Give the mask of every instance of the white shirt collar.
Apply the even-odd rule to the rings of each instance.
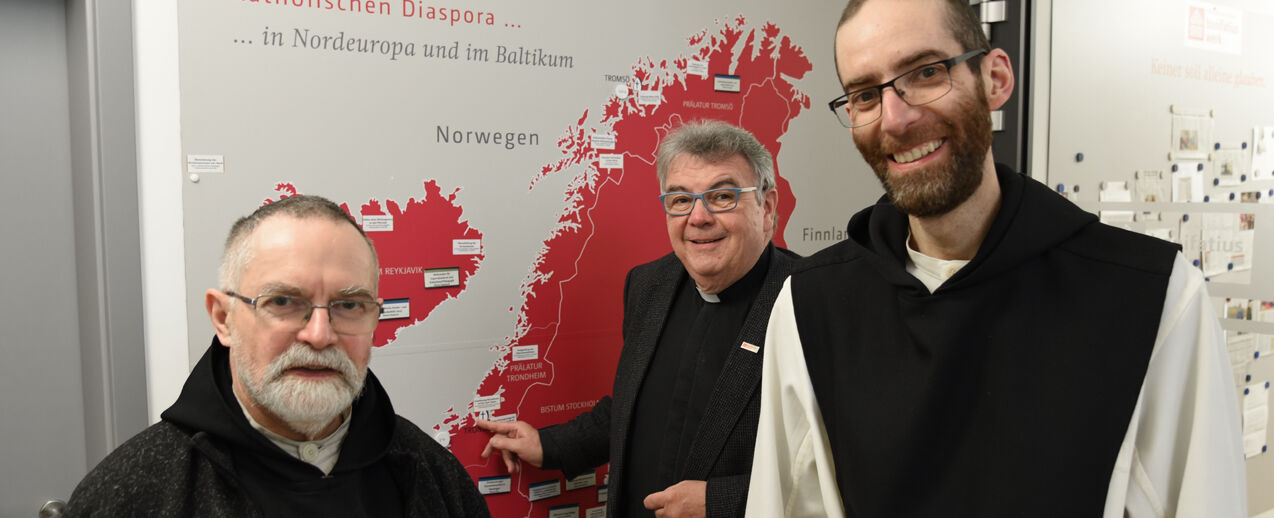
[[[324,438],[313,441],[296,441],[278,434],[266,428],[255,420],[240,402],[240,408],[250,425],[285,452],[297,459],[319,468],[325,475],[330,474],[339,457],[341,446],[349,428],[351,412],[348,408],[343,416],[341,425],[332,433]]]
[[[713,294],[707,293],[703,291],[696,286],[696,289],[700,296],[703,300],[709,303],[720,303],[720,298],[717,294]]]
[[[909,231],[907,239],[906,251],[908,255],[906,266],[907,271],[922,282],[931,293],[937,289],[970,262],[970,260],[945,260],[932,257],[914,250],[911,245],[911,236]]]

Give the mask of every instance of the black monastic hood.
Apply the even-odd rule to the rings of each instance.
[[[996,170],[1002,193],[1001,205],[986,236],[977,253],[968,265],[941,286],[941,290],[953,290],[997,276],[1027,260],[1055,247],[1087,226],[1098,221],[1096,216],[1078,209],[1062,197],[1048,192],[1046,188],[998,163]],[[859,212],[849,221],[847,230],[850,250],[877,264],[878,268],[890,283],[928,293],[923,284],[899,265],[905,264],[907,258],[906,243],[908,232],[908,216],[893,206],[885,195],[874,205]],[[1037,210],[1020,211],[1025,199],[1038,205]],[[1027,189],[1045,192],[1027,194]]]
[[[287,454],[249,424],[233,394],[228,347],[223,346],[215,336],[211,345],[195,366],[185,384],[177,401],[161,414],[161,419],[193,431],[204,432],[220,442],[231,444],[235,448],[271,459],[274,466],[285,469],[294,477],[312,476],[321,473],[318,469]],[[363,391],[354,403],[349,431],[333,474],[360,469],[375,462],[385,454],[392,436],[395,414],[385,390],[376,377],[368,370]]]

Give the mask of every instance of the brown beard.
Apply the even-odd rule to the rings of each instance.
[[[874,171],[891,201],[901,211],[912,216],[927,217],[943,215],[958,207],[976,191],[982,180],[982,167],[992,139],[989,106],[979,78],[975,97],[959,102],[954,117],[940,121],[946,140],[943,145],[951,148],[951,159],[945,163],[940,163],[896,177],[889,177],[890,155],[882,151],[881,144],[855,139],[856,147]],[[911,141],[912,146],[933,138],[920,138]]]

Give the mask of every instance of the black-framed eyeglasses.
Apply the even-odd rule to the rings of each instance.
[[[911,106],[918,106],[934,102],[948,93],[952,87],[949,69],[976,56],[987,53],[986,49],[976,49],[954,57],[919,66],[885,83],[855,90],[834,99],[828,105],[843,126],[852,129],[870,124],[880,118],[883,93],[885,88],[892,87],[901,99]]]
[[[670,192],[660,195],[659,198],[667,214],[673,216],[683,216],[691,213],[696,200],[702,200],[705,208],[710,212],[726,212],[736,208],[741,193],[757,191],[757,186],[742,188],[730,187],[707,190],[701,193],[677,192]]]
[[[360,334],[370,332],[376,328],[383,307],[380,301],[369,299],[348,299],[332,300],[326,305],[317,305],[302,297],[277,294],[262,294],[252,299],[232,291],[223,291],[228,295],[250,304],[258,315],[263,315],[285,326],[299,330],[306,325],[315,309],[327,309],[329,316],[329,322],[335,332],[341,334]]]

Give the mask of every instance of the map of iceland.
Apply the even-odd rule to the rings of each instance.
[[[425,195],[418,199],[412,198],[401,204],[392,200],[370,200],[359,205],[356,212],[348,204],[339,200],[333,200],[359,221],[376,248],[380,265],[379,294],[385,301],[385,311],[373,337],[373,344],[378,347],[391,343],[402,329],[422,322],[443,302],[458,296],[478,269],[484,257],[481,252],[482,233],[464,221],[462,208],[456,204],[456,192],[444,195],[435,181],[424,181]],[[275,189],[280,199],[300,193],[292,183],[280,183]]]
[[[564,194],[564,208],[552,235],[544,243],[521,288],[523,298],[512,337],[497,346],[502,354],[478,386],[472,404],[446,415],[434,434],[448,444],[476,480],[497,480],[486,499],[495,517],[556,515],[593,516],[604,506],[606,469],[569,482],[560,472],[531,469],[510,476],[499,460],[479,458],[489,435],[473,426],[474,417],[501,420],[523,419],[538,427],[567,421],[610,393],[621,346],[622,288],[626,272],[635,265],[653,260],[670,252],[663,214],[655,202],[659,191],[654,166],[656,149],[663,136],[684,122],[699,119],[719,119],[748,128],[776,158],[790,121],[810,105],[809,97],[793,85],[813,68],[803,51],[774,24],[750,25],[742,16],[688,37],[689,54],[672,59],[643,58],[632,66],[631,81],[598,109],[585,109],[557,143],[562,159],[542,167],[531,179],[531,185],[550,175],[572,175]],[[783,226],[796,204],[786,181],[778,170],[780,223],[775,233],[776,244],[783,246]]]

